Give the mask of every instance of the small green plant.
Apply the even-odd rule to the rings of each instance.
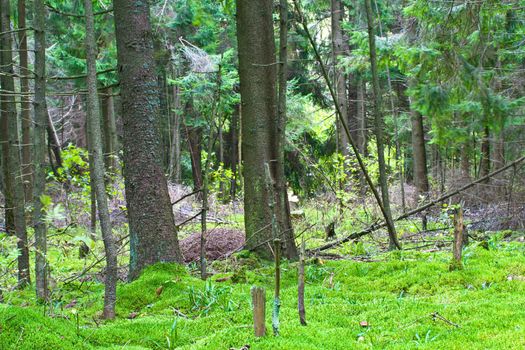
[[[414,340],[417,346],[419,346],[430,343],[438,338],[438,335],[432,336],[431,334],[431,330],[428,330],[425,334],[424,336],[419,335],[419,334],[417,331],[415,335],[415,340]]]
[[[190,303],[192,306],[192,310],[198,312],[203,315],[207,315],[212,309],[215,306],[221,305],[221,304],[226,301],[222,298],[232,289],[227,287],[220,287],[215,285],[209,280],[207,280],[205,286],[203,290],[196,289],[194,286],[189,287],[189,295]],[[228,309],[228,305],[226,302],[226,309]]]
[[[322,281],[332,273],[333,273],[334,269],[332,268],[321,265],[309,265],[307,268],[305,273],[306,281],[312,283]]]
[[[167,345],[167,349],[174,349],[176,348],[176,344],[178,340],[178,322],[179,318],[177,317],[176,317],[173,322],[166,337]]]

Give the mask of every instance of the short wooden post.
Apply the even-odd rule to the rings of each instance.
[[[265,317],[266,297],[266,293],[265,288],[252,286],[251,291],[253,309],[254,329],[256,337],[261,337],[265,336],[266,332]]]
[[[305,266],[305,242],[303,237],[301,245],[300,256],[299,260],[298,273],[298,309],[299,317],[301,325],[305,326],[307,325],[306,321],[305,310],[304,298],[305,280],[304,272]]]
[[[459,270],[463,268],[462,261],[462,251],[464,239],[463,232],[463,209],[460,207],[454,210],[454,232],[453,255],[453,260],[449,270]]]
[[[275,336],[279,336],[279,327],[280,323],[279,321],[280,305],[281,307],[280,298],[280,287],[281,271],[280,267],[281,251],[281,243],[280,239],[274,239],[275,261],[275,285],[274,304],[272,312],[272,326],[273,332]]]

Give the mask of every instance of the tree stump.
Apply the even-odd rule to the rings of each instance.
[[[259,287],[251,287],[251,292],[253,308],[253,314],[255,337],[261,337],[265,336],[266,331],[265,318],[266,296],[265,288]]]

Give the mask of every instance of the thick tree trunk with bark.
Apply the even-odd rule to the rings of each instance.
[[[381,189],[382,201],[385,213],[386,219],[389,222],[388,229],[390,249],[395,249],[400,247],[392,217],[390,206],[390,202],[388,190],[388,181],[384,150],[384,142],[383,131],[384,123],[382,109],[382,99],[379,82],[376,53],[375,32],[375,23],[371,4],[371,0],[365,0],[365,4],[367,16],[369,44],[372,79],[372,83],[374,95],[374,126],[377,145],[379,172],[379,181]]]
[[[266,0],[257,2],[250,0],[237,0],[237,30],[238,36],[240,89],[242,104],[242,157],[244,162],[245,220],[247,248],[255,250],[261,255],[268,257],[272,254],[267,242],[273,240],[271,227],[272,211],[267,204],[272,200],[270,192],[266,185],[265,174],[265,163],[270,164],[276,162],[273,137],[277,136],[275,132],[277,118],[276,69],[277,68],[272,17],[272,1]]]
[[[33,206],[33,225],[35,233],[35,264],[36,290],[37,298],[43,300],[48,300],[48,272],[46,259],[47,245],[47,230],[44,218],[44,213],[41,200],[41,196],[44,194],[46,177],[45,169],[46,145],[46,131],[48,128],[48,116],[46,100],[46,82],[45,55],[46,45],[45,24],[46,8],[45,10],[44,0],[34,0],[34,23],[33,25],[35,33],[35,86],[34,109],[35,118],[33,155],[34,167]]]
[[[1,100],[1,113],[3,121],[7,127],[4,131],[7,131],[7,135],[3,135],[4,146],[3,150],[7,153],[7,161],[4,163],[7,188],[7,192],[12,195],[10,203],[13,207],[8,207],[8,211],[12,210],[13,226],[7,227],[10,232],[16,234],[17,239],[18,257],[18,285],[22,288],[29,284],[30,279],[29,268],[29,252],[27,238],[25,211],[25,198],[24,185],[20,157],[20,149],[21,145],[18,135],[18,127],[15,95],[14,72],[14,65],[12,53],[12,40],[10,34],[5,34],[0,37],[1,58],[1,85],[3,93]],[[11,30],[10,11],[10,0],[0,0],[0,28],[2,32],[8,32]]]
[[[175,223],[163,167],[159,128],[159,100],[153,46],[149,2],[138,0],[114,0],[114,10],[118,56],[118,66],[122,99],[122,114],[124,129],[123,147],[124,151],[124,174],[130,233],[130,279],[136,279],[145,266],[160,262],[182,262]]]
[[[91,137],[89,141],[91,145],[91,152],[93,163],[92,169],[93,173],[94,188],[92,188],[96,193],[97,204],[101,230],[104,243],[106,261],[105,282],[105,289],[103,315],[105,319],[113,319],[115,315],[117,272],[117,251],[115,238],[112,232],[112,227],[111,223],[104,178],[105,167],[104,166],[104,157],[102,145],[102,134],[100,122],[100,111],[97,87],[96,59],[97,55],[97,50],[95,36],[95,30],[92,0],[85,0],[86,38],[87,76],[87,85],[88,89],[87,104],[87,118],[89,133]]]

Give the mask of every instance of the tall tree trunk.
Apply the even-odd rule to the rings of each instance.
[[[201,155],[202,145],[202,128],[194,125],[185,125],[186,132],[191,161],[192,169],[192,174],[194,187],[194,191],[201,189],[203,185],[202,172],[202,159]],[[193,101],[191,100],[186,103],[185,110],[186,114],[192,119],[197,118],[193,106]]]
[[[18,130],[15,94],[14,73],[14,66],[12,54],[12,39],[11,34],[5,34],[0,37],[1,59],[1,86],[3,92],[1,102],[1,111],[2,117],[7,125],[7,130],[8,134],[4,136],[4,142],[7,141],[6,183],[12,188],[8,190],[12,195],[11,209],[14,227],[14,232],[17,238],[18,260],[18,284],[21,289],[30,283],[29,265],[29,253],[26,228],[24,184],[20,159],[20,143]],[[0,28],[3,33],[11,31],[10,12],[10,0],[1,0],[0,3]]]
[[[271,222],[273,212],[268,205],[272,199],[271,191],[266,185],[265,164],[275,163],[275,145],[277,110],[275,46],[272,16],[272,0],[265,0],[256,2],[252,0],[237,0],[237,32],[239,59],[240,88],[242,104],[242,156],[244,163],[244,187],[245,221],[247,248],[255,251],[262,256],[270,257],[272,253],[266,242],[273,240]]]
[[[115,316],[117,273],[117,252],[115,239],[112,230],[104,178],[104,158],[102,144],[102,134],[100,122],[100,113],[99,100],[97,88],[97,79],[96,64],[97,50],[95,36],[94,18],[92,4],[92,0],[85,0],[86,38],[87,76],[87,85],[88,89],[87,104],[87,120],[91,138],[90,141],[92,151],[94,188],[96,196],[102,236],[104,244],[106,261],[105,286],[105,291],[103,313],[104,318],[112,320]]]
[[[423,116],[418,112],[412,109],[411,113],[412,135],[413,163],[414,180],[418,195],[424,195],[428,193],[429,189],[427,166],[426,148],[424,135]]]
[[[159,124],[159,100],[154,57],[149,3],[141,0],[113,0],[114,9],[122,105],[122,115],[124,127],[124,170],[126,197],[129,217],[130,239],[130,279],[136,279],[145,266],[160,262],[183,262],[178,242],[177,233],[161,156]]]
[[[239,107],[240,106],[236,105],[232,114],[230,127],[231,139],[231,156],[230,154],[231,162],[231,169],[233,176],[231,180],[231,199],[234,200],[236,199],[237,187],[237,182],[238,176],[237,171],[240,171],[238,164],[238,144],[239,122]]]
[[[47,251],[47,228],[44,219],[44,209],[42,205],[41,198],[45,190],[46,173],[45,172],[46,142],[46,131],[48,128],[48,114],[46,100],[46,81],[45,56],[46,44],[45,25],[46,9],[44,4],[44,0],[34,0],[34,23],[33,25],[35,33],[35,85],[34,112],[35,116],[33,158],[34,164],[33,211],[33,224],[35,235],[35,264],[36,290],[37,298],[43,300],[48,300],[48,273],[46,257]]]
[[[20,75],[21,75],[20,81],[21,103],[20,111],[22,131],[22,174],[23,178],[26,202],[32,201],[32,159],[31,155],[32,149],[31,145],[32,131],[32,123],[30,106],[29,87],[29,81],[28,77],[31,73],[28,69],[28,53],[27,36],[28,30],[22,30],[18,33],[19,43]],[[26,28],[26,0],[18,0],[18,28],[22,29]]]
[[[489,174],[490,170],[490,131],[488,126],[485,126],[483,131],[481,145],[481,156],[480,163],[479,178],[482,178]]]
[[[460,152],[460,161],[462,177],[466,180],[467,183],[470,182],[470,166],[471,168],[470,159],[470,142],[471,141],[467,140],[462,144]]]
[[[505,164],[505,130],[503,125],[501,125],[501,128],[495,136],[494,144],[493,149],[493,171],[502,168]]]
[[[116,124],[113,91],[111,87],[107,87],[104,91],[102,98],[102,111],[104,131],[104,158],[106,169],[111,173],[115,173],[119,171],[119,160],[118,151],[119,153],[117,130]]]
[[[279,4],[280,20],[279,60],[278,83],[278,120],[276,124],[274,139],[273,155],[272,158],[277,160],[274,166],[274,177],[275,187],[274,191],[276,204],[274,208],[281,235],[284,256],[289,259],[298,259],[298,254],[294,237],[294,233],[290,215],[290,206],[288,201],[287,184],[285,173],[285,144],[286,136],[285,132],[287,119],[287,88],[288,66],[288,4],[287,0],[280,0]]]
[[[47,129],[46,127],[50,147],[53,154],[55,158],[56,166],[58,168],[62,167],[61,144],[58,137],[53,121],[50,115],[47,110],[47,105],[46,107],[46,117],[48,120],[47,125]]]
[[[347,92],[346,75],[338,66],[340,58],[345,55],[342,24],[344,13],[343,5],[341,0],[331,0],[331,9],[332,13],[331,17],[332,35],[332,55],[334,78],[334,84],[336,91],[337,99],[336,103],[338,103],[344,120],[348,123],[348,99]],[[337,121],[338,140],[339,150],[343,155],[348,156],[349,154],[349,141],[341,123]]]
[[[389,222],[388,229],[390,249],[395,249],[400,247],[392,217],[390,206],[390,202],[388,190],[388,181],[385,158],[384,151],[384,147],[383,130],[384,124],[382,108],[382,99],[379,82],[376,53],[375,32],[375,25],[372,7],[371,6],[371,0],[365,0],[365,4],[367,16],[370,55],[370,59],[372,78],[372,83],[374,95],[374,126],[377,145],[379,172],[379,180],[381,189],[382,201],[384,208],[386,219]]]
[[[367,142],[368,138],[367,127],[366,108],[365,103],[366,89],[364,80],[361,74],[358,74],[356,78],[357,98],[357,114],[358,130],[356,142],[360,153],[365,156],[368,154],[367,147]]]
[[[177,183],[181,183],[181,167],[180,163],[181,155],[181,134],[180,130],[181,124],[181,115],[182,111],[181,96],[180,88],[175,84],[173,87],[173,105],[172,107],[174,111],[173,126],[171,142],[169,173],[170,174],[169,178]]]

